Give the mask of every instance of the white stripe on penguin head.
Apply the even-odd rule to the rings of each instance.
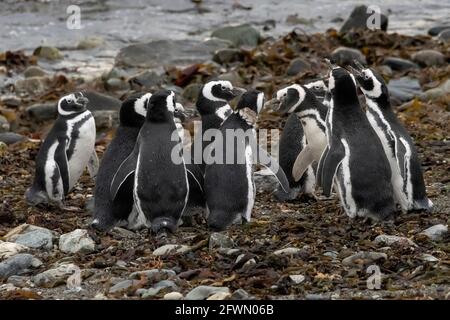
[[[76,98],[75,94],[70,94],[61,98],[58,102],[58,113],[62,115],[69,115],[77,112],[73,111],[65,111],[61,106],[61,104],[64,100],[69,101],[71,100],[74,101],[76,100]]]
[[[257,99],[257,113],[261,113],[260,112],[262,109],[264,105],[264,93],[262,92],[258,94]]]
[[[146,105],[147,105],[149,99],[151,98],[152,94],[150,93],[146,93],[136,100],[134,104],[134,109],[136,113],[141,115],[145,117],[147,113]]]
[[[175,95],[173,91],[169,91],[172,92],[167,96],[166,100],[166,104],[168,111],[169,111],[173,113],[175,110],[175,106],[174,97]]]
[[[205,84],[202,90],[202,93],[204,97],[212,101],[222,101],[226,102],[226,100],[225,99],[219,98],[213,95],[212,90],[213,86],[218,85],[218,84],[231,90],[233,89],[233,86],[230,81],[227,81],[222,80],[218,81],[211,81]]]
[[[361,89],[366,96],[372,98],[377,98],[381,96],[382,94],[382,85],[379,80],[378,80],[370,69],[365,69],[364,68],[363,73],[365,79],[372,79],[373,82],[373,86],[372,90],[365,90],[361,85]]]

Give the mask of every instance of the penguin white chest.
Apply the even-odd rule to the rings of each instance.
[[[246,172],[247,186],[248,190],[247,197],[247,205],[246,210],[244,214],[246,216],[242,217],[248,222],[250,221],[251,217],[251,213],[254,205],[255,199],[255,191],[253,181],[253,156],[252,149],[251,145],[246,145],[245,150]]]
[[[84,171],[94,150],[95,144],[96,132],[95,121],[92,116],[85,120],[84,117],[75,118],[68,123],[69,137],[70,140],[67,146],[73,145],[73,152],[68,160],[69,180],[69,189],[72,189]],[[80,126],[77,125],[79,121],[83,121]]]
[[[313,153],[314,158],[317,162],[321,156],[323,151],[327,144],[327,141],[325,133],[322,129],[320,129],[315,119],[307,118],[302,118],[301,120],[303,125],[307,142]]]

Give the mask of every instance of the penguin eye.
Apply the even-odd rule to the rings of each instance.
[[[315,88],[313,89],[319,90],[321,88],[317,85],[313,87]]]
[[[73,101],[72,99],[67,99],[67,103],[71,104]]]
[[[364,79],[367,80],[370,78],[369,75],[365,74],[364,75]]]
[[[227,89],[226,88],[226,87],[222,85],[221,88],[223,90]]]

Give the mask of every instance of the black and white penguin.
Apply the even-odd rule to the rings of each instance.
[[[371,126],[361,107],[358,99],[355,78],[343,68],[333,66],[329,79],[329,89],[332,95],[329,112],[327,118],[327,131],[328,147],[321,160],[317,174],[321,176],[321,183],[325,196],[330,195],[334,179],[341,202],[347,215],[351,217],[367,217],[378,220],[386,218],[396,211],[393,196],[393,189],[391,183],[391,170],[379,138]]]
[[[115,136],[107,148],[103,156],[98,173],[94,193],[94,208],[92,226],[99,230],[108,230],[119,223],[125,222],[131,228],[140,226],[138,221],[128,221],[133,208],[133,186],[134,176],[130,176],[121,186],[114,199],[111,198],[110,191],[111,183],[114,176],[121,164],[130,154],[133,150],[140,130],[145,120],[148,102],[152,93],[137,93],[127,98],[121,105],[119,116],[120,123],[116,131]]]
[[[380,139],[391,167],[392,175],[391,179],[394,190],[395,201],[400,205],[403,211],[416,210],[431,210],[433,203],[427,198],[421,165],[417,151],[411,136],[400,122],[393,111],[391,105],[388,90],[383,78],[372,69],[364,67],[355,60],[355,65],[357,69],[351,67],[353,73],[365,97],[367,108],[366,115],[370,123]]]
[[[189,187],[186,169],[182,153],[182,143],[174,119],[174,113],[176,109],[175,94],[168,90],[162,90],[152,95],[149,101],[146,119],[139,133],[135,147],[129,156],[121,164],[113,179],[111,186],[111,197],[115,198],[121,186],[130,175],[134,175],[133,196],[138,215],[137,220],[144,221],[156,233],[168,231],[174,232],[188,200]]]
[[[304,87],[308,88],[316,97],[318,100],[322,102],[322,104],[328,107],[331,99],[331,94],[328,89],[328,80],[329,79],[326,78],[322,79],[309,82],[304,85]]]
[[[205,169],[204,188],[208,214],[208,225],[211,230],[218,231],[223,230],[241,217],[244,221],[250,221],[251,214],[255,199],[255,188],[253,176],[253,165],[257,161],[273,171],[287,193],[289,189],[289,184],[283,171],[276,162],[261,148],[257,145],[255,127],[258,114],[264,106],[264,94],[256,90],[250,90],[242,95],[236,109],[224,122],[219,129],[217,138],[205,149],[205,154],[210,156],[205,159],[206,165]]]
[[[94,119],[90,111],[86,110],[88,100],[80,91],[63,97],[58,101],[58,117],[43,143],[38,153],[36,160],[36,168],[34,180],[31,188],[27,189],[25,196],[26,200],[29,205],[36,205],[42,203],[56,203],[60,208],[76,210],[75,208],[65,207],[63,204],[64,196],[70,192],[84,171],[87,166],[90,174],[94,178],[98,169],[95,165],[99,163],[95,150],[96,129]]]
[[[326,132],[326,125],[325,121],[327,116],[328,108],[321,103],[309,89],[301,85],[295,84],[278,91],[275,98],[269,103],[275,111],[282,113],[295,113],[300,120],[305,134],[306,143],[297,156],[292,168],[292,175],[295,181],[299,181],[306,171],[309,180],[314,178],[309,174],[314,171],[311,166],[316,166],[320,159],[327,145]],[[310,188],[314,189],[314,185]]]

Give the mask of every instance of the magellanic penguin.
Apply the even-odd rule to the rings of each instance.
[[[400,205],[403,211],[416,210],[430,210],[432,207],[432,202],[427,198],[420,160],[414,143],[410,135],[400,122],[393,111],[391,106],[388,89],[382,77],[376,73],[373,69],[365,68],[355,60],[355,65],[358,69],[352,68],[352,71],[365,97],[367,107],[366,116],[380,139],[387,157],[391,165],[392,175],[391,179],[394,190],[395,201]]]
[[[92,177],[96,176],[98,168],[92,165],[98,162],[97,156],[94,149],[95,145],[96,131],[95,122],[91,112],[86,109],[88,100],[82,93],[78,92],[62,97],[58,103],[58,117],[43,143],[36,158],[36,167],[34,181],[31,188],[27,189],[25,196],[26,200],[29,205],[37,205],[41,203],[52,203],[56,204],[61,208],[69,210],[75,210],[75,208],[69,207],[64,207],[63,202],[64,198],[73,188],[87,166]]]
[[[393,197],[393,189],[391,183],[391,170],[380,141],[360,106],[356,90],[356,83],[354,77],[343,68],[332,66],[329,81],[329,88],[332,95],[329,112],[327,118],[327,131],[328,147],[321,160],[317,174],[321,176],[321,184],[325,195],[330,196],[334,178],[336,177],[336,185],[341,202],[347,215],[351,217],[361,216],[379,220],[389,217],[395,212],[395,205]]]
[[[304,85],[304,87],[308,88],[316,97],[318,100],[322,102],[322,104],[328,107],[331,99],[331,94],[328,89],[328,80],[329,79],[326,78],[322,79],[309,82]]]
[[[285,191],[289,192],[289,184],[283,171],[275,161],[256,142],[255,126],[258,114],[264,106],[264,94],[256,90],[250,90],[242,95],[236,109],[224,122],[219,129],[215,140],[205,149],[206,161],[204,187],[208,213],[208,225],[211,230],[218,231],[223,230],[235,221],[241,218],[245,221],[250,221],[251,214],[255,199],[255,189],[253,175],[253,166],[257,161],[274,172]]]
[[[111,198],[115,198],[121,186],[130,175],[134,175],[133,195],[139,221],[146,221],[155,233],[166,232],[174,232],[178,225],[179,220],[185,208],[188,198],[189,189],[187,173],[182,153],[182,143],[175,123],[174,116],[176,105],[174,92],[167,90],[162,90],[152,95],[148,105],[146,119],[139,133],[135,147],[129,156],[121,164],[113,179],[111,186]]]
[[[92,226],[99,230],[107,230],[122,222],[127,222],[128,228],[139,227],[138,221],[128,221],[133,208],[133,186],[134,176],[130,176],[121,186],[117,193],[115,198],[111,198],[110,191],[111,183],[114,176],[121,164],[130,154],[133,150],[140,130],[145,120],[148,102],[152,93],[138,93],[131,96],[124,101],[120,109],[119,117],[120,123],[116,131],[115,136],[107,148],[103,156],[98,173],[94,193],[94,208]]]
[[[283,113],[295,113],[300,119],[306,138],[306,143],[300,152],[297,156],[292,168],[292,175],[295,181],[299,181],[306,171],[308,176],[313,172],[311,165],[317,166],[318,163],[327,145],[326,132],[326,125],[325,121],[327,116],[328,108],[318,101],[314,94],[307,88],[301,85],[294,84],[278,91],[275,98],[268,103],[276,111]]]

